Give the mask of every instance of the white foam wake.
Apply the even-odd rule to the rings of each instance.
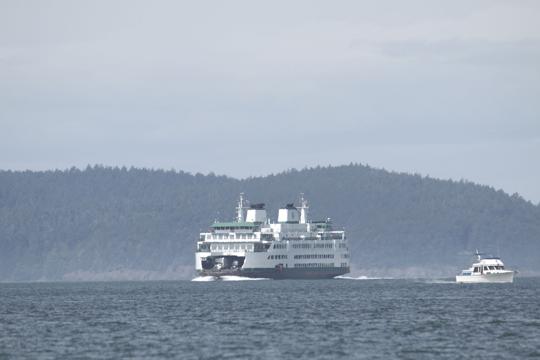
[[[252,278],[239,276],[231,275],[226,275],[218,277],[214,276],[199,276],[192,279],[191,281],[197,282],[201,282],[218,281],[218,280],[223,281],[242,281],[263,280],[271,280],[267,278]]]
[[[199,276],[194,278],[190,281],[199,282],[203,282],[214,281],[217,279],[213,276]]]
[[[393,278],[383,277],[373,277],[363,276],[354,277],[342,275],[334,277],[334,279],[353,280],[386,280],[391,279]]]
[[[220,279],[224,281],[244,281],[263,280],[271,280],[267,278],[254,278],[246,277],[231,275],[227,275],[225,276],[221,276]]]
[[[454,280],[433,279],[432,279],[428,280],[423,280],[419,282],[421,282],[429,284],[456,284],[456,281]]]

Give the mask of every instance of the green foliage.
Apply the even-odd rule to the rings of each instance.
[[[275,220],[279,206],[297,199],[301,191],[310,202],[310,217],[315,220],[331,217],[336,225],[346,228],[351,246],[353,263],[364,269],[369,268],[452,265],[458,269],[469,261],[475,248],[502,255],[508,264],[518,264],[523,269],[540,270],[540,208],[515,195],[510,196],[500,191],[467,182],[444,181],[415,175],[393,173],[355,164],[345,166],[291,170],[280,174],[239,180],[213,174],[207,175],[170,171],[127,168],[88,167],[82,171],[74,168],[64,171],[28,172],[0,171],[0,280],[60,279],[64,274],[80,270],[100,272],[127,269],[162,271],[176,266],[193,264],[194,247],[199,231],[204,230],[216,219],[227,221],[233,219],[237,195],[243,191],[252,202],[266,202],[269,214]]]

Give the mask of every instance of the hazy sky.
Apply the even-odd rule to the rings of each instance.
[[[294,167],[359,162],[392,170],[414,172],[441,178],[466,179],[517,193],[537,204],[540,200],[540,1],[204,1],[0,1],[0,169],[47,169],[96,164],[181,169],[186,171],[225,174],[237,177],[266,174]]]

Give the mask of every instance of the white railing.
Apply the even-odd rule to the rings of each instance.
[[[228,241],[232,240],[237,241],[258,241],[260,238],[259,234],[237,234],[233,233],[227,234],[210,234],[210,233],[204,235],[204,240],[207,241]]]

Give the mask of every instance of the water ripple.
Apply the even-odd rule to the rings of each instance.
[[[439,283],[399,280],[347,281],[257,281],[56,283],[0,284],[0,358],[112,358],[249,359],[253,358],[282,359],[425,359],[489,358],[504,359],[539,357],[540,343],[540,279],[519,279],[513,284],[466,286],[449,286]]]

